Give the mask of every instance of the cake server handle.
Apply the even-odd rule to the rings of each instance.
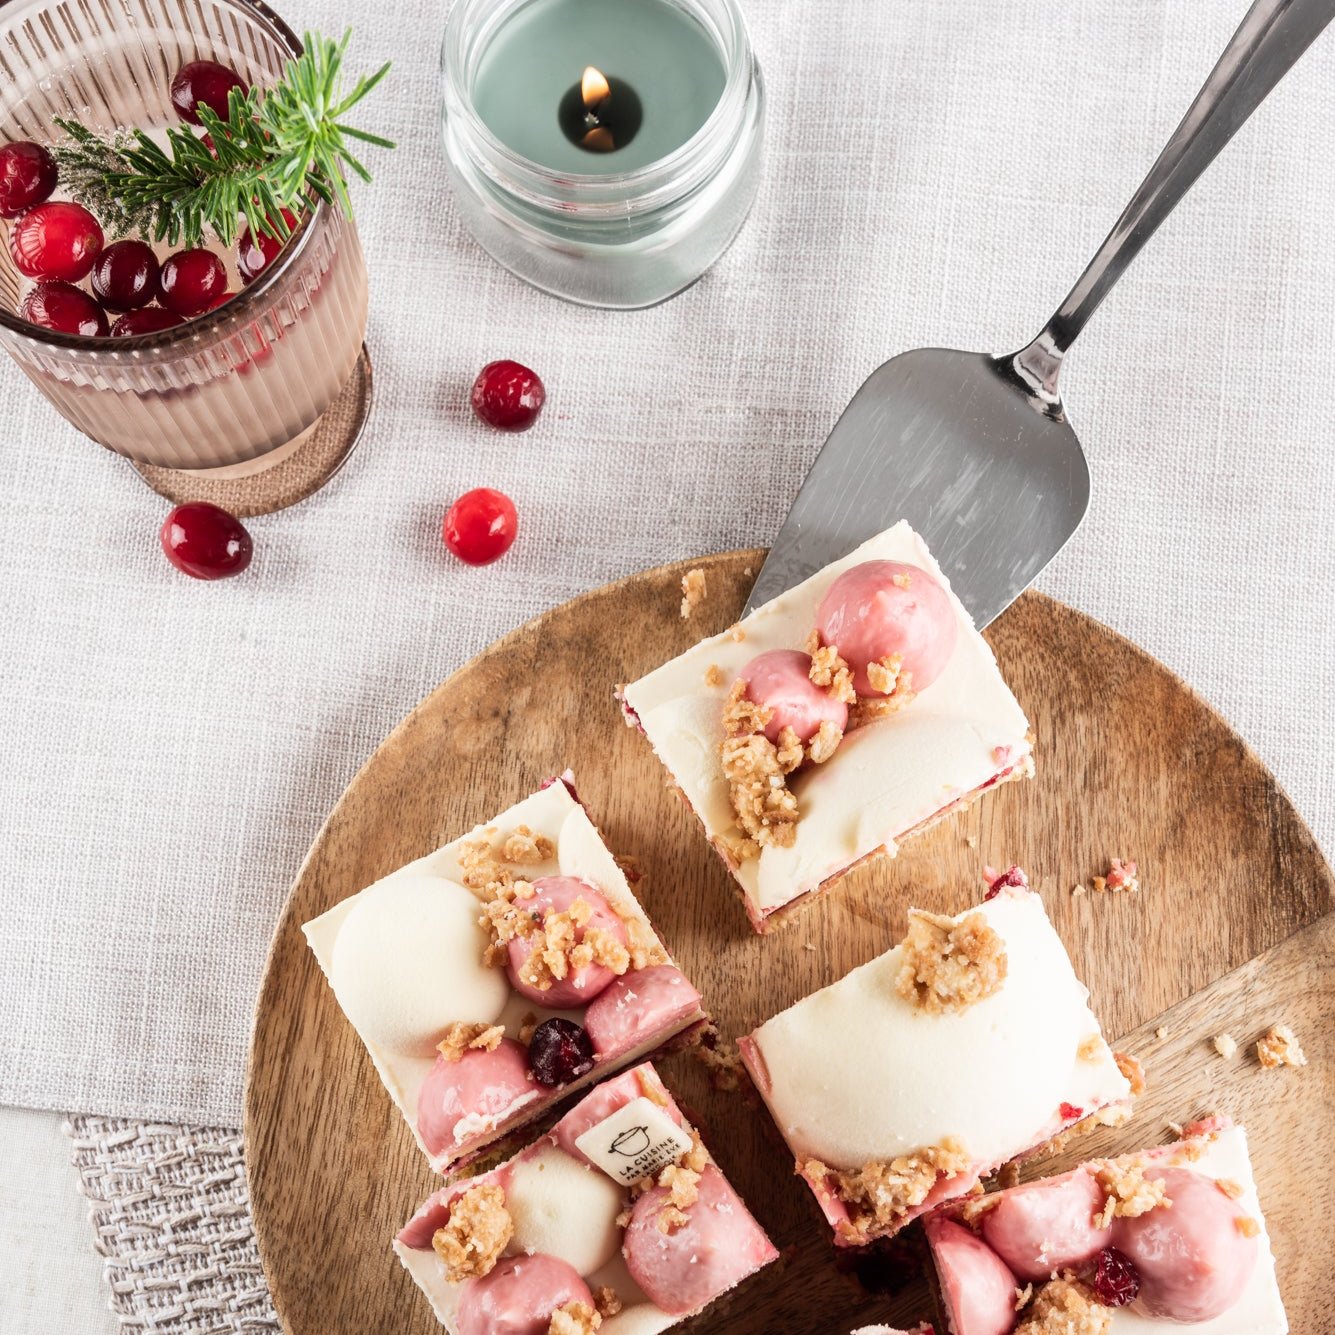
[[[1266,96],[1335,16],[1335,0],[1255,0],[1194,102],[1104,242],[1040,335],[1013,358],[1014,369],[1042,398],[1055,402],[1057,376],[1065,353],[1110,290],[1163,221]]]

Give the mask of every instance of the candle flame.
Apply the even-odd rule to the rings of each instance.
[[[612,90],[605,76],[595,67],[589,66],[584,69],[581,82],[582,99],[586,108],[591,108],[607,98]]]

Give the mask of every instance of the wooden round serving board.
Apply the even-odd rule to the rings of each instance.
[[[258,1003],[246,1095],[247,1162],[257,1234],[274,1301],[290,1335],[427,1335],[438,1328],[427,1306],[387,1244],[434,1182],[305,944],[299,925],[363,886],[487,819],[569,765],[591,814],[615,850],[638,855],[647,874],[640,897],[728,1039],[892,946],[903,933],[909,904],[952,913],[979,898],[983,863],[1026,866],[1106,1027],[1144,1062],[1150,1086],[1129,1126],[1085,1139],[1042,1170],[1094,1153],[1120,1152],[1162,1140],[1165,1122],[1217,1110],[1246,1121],[1293,1331],[1327,1330],[1335,1293],[1327,1247],[1312,1245],[1312,1193],[1335,1155],[1335,1031],[1333,878],[1311,836],[1270,774],[1224,721],[1168,670],[1108,629],[1044,596],[1026,593],[987,634],[1038,735],[1036,780],[1004,787],[907,846],[897,860],[874,859],[775,936],[754,936],[732,885],[640,735],[622,725],[611,691],[735,620],[763,552],[739,552],[655,569],[576,599],[518,629],[441,684],[388,738],[345,793],[317,840],[281,914]],[[813,1203],[753,1094],[713,1090],[696,1059],[680,1053],[662,1062],[664,1077],[700,1120],[715,1155],[786,1256],[737,1300],[705,1315],[699,1328],[731,1335],[840,1335],[869,1320],[928,1314],[925,1284],[899,1275],[895,1294],[869,1293],[837,1259]],[[1277,1020],[1293,1024],[1311,1060],[1306,1070],[1263,1071],[1254,1058],[1254,1039]],[[1112,855],[1139,861],[1140,895],[1072,895],[1072,887],[1104,871]],[[692,565],[706,570],[709,595],[688,622],[678,616],[681,575]],[[1215,1055],[1208,1038],[1227,1030],[1241,1046],[1231,1062]]]

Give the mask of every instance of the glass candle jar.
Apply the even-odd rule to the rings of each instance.
[[[442,58],[444,138],[449,177],[462,219],[482,246],[505,267],[541,290],[587,306],[632,309],[653,305],[688,287],[720,257],[744,221],[759,185],[765,104],[761,74],[736,0],[614,0],[618,13],[604,0],[457,0],[447,20]],[[596,66],[609,80],[614,104],[627,84],[638,100],[633,139],[609,152],[583,151],[561,136],[563,89],[580,81],[582,65]],[[598,105],[590,103],[588,124],[597,128]]]
[[[314,201],[293,238],[253,282],[242,285],[231,254],[225,262],[233,297],[209,313],[172,328],[133,336],[93,337],[52,331],[22,320],[16,310],[27,282],[11,264],[0,219],[0,343],[63,416],[93,440],[147,468],[188,471],[190,483],[251,474],[291,459],[352,380],[360,365],[368,304],[367,274],[356,228],[338,209]],[[208,57],[226,62],[250,84],[270,85],[302,47],[291,30],[258,0],[116,0],[115,4],[71,5],[64,0],[0,0],[0,141],[61,139],[56,117],[73,118],[102,134],[133,126],[152,128],[177,119],[169,97],[172,72],[188,61]],[[326,472],[337,466],[355,440],[360,417],[338,442]]]

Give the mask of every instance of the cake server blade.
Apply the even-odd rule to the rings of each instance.
[[[1188,112],[1088,267],[1039,336],[1018,353],[1002,356],[924,348],[898,355],[872,372],[838,421],[805,480],[747,601],[749,613],[903,517],[921,534],[979,627],[987,625],[1027,587],[1075,532],[1088,508],[1089,468],[1058,391],[1057,380],[1064,356],[1084,325],[1141,248],[1246,119],[1335,16],[1335,0],[1255,0]]]

